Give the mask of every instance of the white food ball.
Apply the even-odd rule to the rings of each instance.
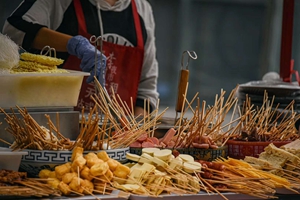
[[[279,80],[277,81],[281,80],[280,75],[276,72],[270,72],[266,73],[263,77],[262,80],[267,81],[268,81]]]
[[[0,33],[0,68],[1,72],[5,71],[9,71],[12,68],[18,65],[18,64],[20,57],[19,52],[19,48],[17,44],[12,41],[9,37]]]

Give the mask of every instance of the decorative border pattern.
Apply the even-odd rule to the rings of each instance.
[[[179,153],[184,154],[188,154],[194,157],[194,159],[200,160],[212,161],[218,158],[218,157],[222,157],[226,158],[228,154],[228,146],[226,145],[222,147],[220,147],[217,149],[206,149],[188,148],[178,148],[176,149]],[[142,149],[144,148],[132,148],[131,146],[130,151],[130,153],[135,153],[133,154],[141,155],[142,153]]]
[[[28,155],[23,155],[22,157],[22,161],[30,162],[49,163],[47,162],[54,163],[65,163],[70,161],[72,155],[72,151],[49,151],[43,150],[45,151],[35,150],[23,150],[28,152]],[[129,152],[129,147],[127,148],[108,150],[106,151],[109,157],[113,159],[121,162],[126,161],[126,153]],[[90,152],[91,151],[87,151],[83,153],[86,154]],[[95,153],[96,153],[100,151],[95,151]]]

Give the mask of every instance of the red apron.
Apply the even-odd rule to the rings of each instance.
[[[119,45],[103,41],[102,51],[107,58],[106,81],[105,86],[109,94],[112,95],[112,87],[115,94],[118,94],[124,103],[124,100],[131,109],[131,97],[134,105],[135,105],[143,62],[144,52],[144,46],[141,25],[135,2],[134,0],[131,0],[133,15],[137,38],[137,47],[131,47]],[[89,108],[94,106],[94,102],[90,99],[90,95],[95,94],[95,89],[94,84],[88,84],[86,81],[87,76],[83,82],[79,96],[77,108],[81,110],[83,105],[87,111]],[[74,5],[78,22],[78,34],[90,39],[91,35],[87,31],[85,18],[80,1],[81,0],[73,0]],[[80,70],[80,60],[75,56],[70,55],[63,67],[66,69]]]

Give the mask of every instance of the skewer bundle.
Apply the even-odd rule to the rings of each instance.
[[[300,166],[299,168],[300,161],[300,157],[298,153],[299,149],[299,139],[298,139],[288,144],[284,145],[279,148],[273,145],[272,143],[267,146],[264,150],[259,156],[258,158],[249,156],[245,157],[244,161],[248,163],[255,168],[260,169],[279,176],[284,178],[290,181],[296,188],[300,188]]]
[[[198,97],[197,100],[197,105],[195,109],[190,106],[196,98],[197,93],[190,103],[186,100],[188,105],[185,109],[191,109],[193,115],[191,119],[184,122],[180,119],[176,122],[178,123],[174,126],[179,126],[177,138],[176,143],[174,147],[185,148],[191,147],[207,149],[208,148],[217,148],[224,145],[223,141],[227,141],[231,132],[236,130],[240,126],[240,122],[238,123],[239,118],[234,120],[234,117],[237,105],[237,99],[234,95],[237,88],[235,88],[230,94],[226,101],[225,98],[225,91],[221,90],[220,96],[217,95],[213,106],[207,106],[204,100],[201,105]],[[234,109],[231,120],[228,124],[224,125],[226,115],[233,109]],[[237,122],[236,126],[232,127],[235,122]]]
[[[95,104],[102,115],[104,119],[104,121],[102,129],[109,132],[108,136],[110,139],[109,143],[110,143],[111,148],[121,148],[128,147],[132,143],[138,139],[141,135],[145,134],[153,136],[155,130],[159,120],[167,110],[166,108],[162,113],[158,114],[158,105],[155,110],[150,113],[146,113],[142,116],[135,116],[133,109],[133,105],[131,105],[132,110],[124,101],[123,103],[121,99],[118,95],[112,94],[112,96],[109,96],[105,89],[102,87],[98,81],[96,81],[97,89],[99,94],[95,94],[91,97],[95,103]],[[150,106],[149,101],[145,101],[144,108],[149,108],[145,110],[150,110]],[[110,123],[110,126],[106,129],[107,125],[106,121]],[[113,127],[113,133],[111,130]]]
[[[12,144],[2,140],[1,141],[9,145],[12,150],[32,149],[45,150],[66,150],[70,148],[73,143],[62,135],[59,130],[50,119],[49,115],[44,115],[48,120],[48,128],[39,125],[28,112],[26,108],[23,109],[17,106],[18,111],[22,118],[20,120],[12,108],[11,111],[12,114],[9,114],[3,110],[5,109],[0,108],[0,112],[4,113],[6,117],[5,119],[9,127],[5,130],[11,133],[14,138],[14,143]]]
[[[80,133],[76,139],[75,143],[74,144],[74,148],[78,146],[81,147],[86,150],[105,150],[110,148],[109,146],[110,136],[112,128],[112,125],[107,126],[106,119],[105,117],[104,121],[106,121],[101,125],[100,123],[101,119],[97,111],[97,107],[95,105],[94,108],[90,110],[86,119],[84,112],[84,107],[82,110],[82,116],[81,120]]]
[[[33,196],[37,197],[54,196],[59,196],[61,195],[60,191],[57,190],[52,188],[42,179],[33,179],[27,178],[27,174],[24,172],[19,172],[8,170],[0,170],[0,176],[1,174],[0,183],[0,195],[9,196],[18,196],[29,197]]]
[[[265,91],[264,100],[262,106],[253,108],[255,106],[251,104],[251,100],[247,95],[246,101],[244,102],[241,116],[247,113],[247,117],[241,117],[241,124],[236,134],[232,134],[239,140],[252,141],[292,141],[299,138],[298,132],[296,128],[295,123],[300,119],[300,115],[295,112],[293,108],[294,102],[293,100],[284,110],[280,111],[278,109],[279,103],[274,109],[273,105],[274,99],[269,100],[266,92]]]
[[[219,184],[226,187],[218,187],[217,190],[221,192],[232,192],[244,194],[266,199],[267,198],[276,198],[273,196],[277,188],[285,188],[294,192],[297,193],[294,189],[296,185],[290,182],[289,180],[253,167],[244,161],[231,158],[226,159],[220,158],[212,163],[217,163],[225,166],[222,171],[206,167],[203,168],[212,175],[209,177],[202,176],[210,185]]]

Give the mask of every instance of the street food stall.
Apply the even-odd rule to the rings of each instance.
[[[36,54],[22,52],[18,58],[18,51],[14,60],[17,63],[1,68],[0,81],[0,124],[0,199],[105,199],[155,200],[159,198],[168,199],[195,199],[204,198],[209,200],[226,199],[298,199],[300,194],[300,140],[298,122],[300,116],[297,110],[300,88],[299,84],[292,84],[291,74],[295,74],[298,83],[298,73],[294,70],[291,55],[293,11],[294,0],[285,0],[283,18],[280,81],[253,81],[238,86],[229,92],[222,90],[215,97],[215,102],[209,106],[205,100],[200,100],[197,92],[191,100],[187,98],[189,83],[189,75],[188,64],[198,57],[195,51],[183,51],[178,88],[175,118],[164,117],[166,110],[159,109],[159,104],[151,112],[136,116],[131,106],[126,104],[118,95],[113,94],[109,95],[96,78],[93,83],[96,91],[89,96],[95,104],[88,109],[74,110],[83,80],[89,73],[57,68],[63,61],[55,57],[55,49],[46,46],[46,53]],[[11,47],[16,50],[14,43],[3,35],[3,41],[12,42]],[[144,108],[149,111],[149,102],[144,104]],[[188,59],[185,64],[185,55]]]

